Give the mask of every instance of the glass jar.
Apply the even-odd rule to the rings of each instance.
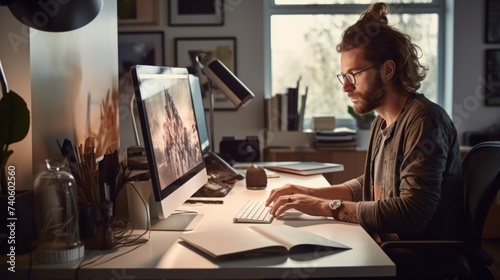
[[[57,263],[73,261],[83,257],[84,253],[84,247],[79,236],[79,230],[78,209],[76,193],[77,189],[76,183],[74,177],[68,172],[63,170],[66,162],[65,158],[61,156],[45,160],[48,171],[39,175],[35,180],[34,184],[35,202],[35,213],[37,222],[38,234],[38,242],[36,250],[38,261],[46,263]]]

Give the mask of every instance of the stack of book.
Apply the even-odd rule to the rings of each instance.
[[[300,94],[299,90],[300,80],[300,76],[295,88],[287,88],[286,93],[277,93],[272,97],[264,100],[265,124],[267,130],[272,131],[303,131],[303,123],[308,92],[308,88],[306,85],[304,94]]]
[[[356,142],[356,131],[348,128],[343,127],[341,128],[337,128],[333,130],[326,130],[316,131],[314,137],[314,147],[319,150],[344,149],[355,149],[357,145]]]

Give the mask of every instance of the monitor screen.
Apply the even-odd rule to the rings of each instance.
[[[151,229],[155,229],[156,223],[160,229],[167,223],[166,219],[208,180],[201,150],[191,95],[187,69],[182,68],[138,65],[131,68],[131,73],[135,91],[139,115],[154,195],[154,203],[149,205],[151,209]],[[156,208],[156,213],[152,210]]]
[[[209,134],[206,121],[205,114],[205,109],[203,103],[203,98],[200,84],[199,79],[197,76],[190,74],[189,77],[191,89],[191,92],[196,119],[198,132],[199,132],[200,143],[203,154],[210,150],[210,145]]]

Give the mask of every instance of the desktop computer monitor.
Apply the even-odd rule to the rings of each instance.
[[[151,230],[181,230],[191,222],[194,216],[184,213],[180,215],[170,215],[208,181],[206,169],[201,150],[191,95],[187,68],[182,68],[138,65],[131,68],[131,73],[136,97],[144,144],[150,173],[153,196],[149,205],[151,216]]]
[[[207,153],[210,149],[210,145],[209,134],[206,120],[205,115],[205,110],[203,102],[201,88],[199,79],[196,75],[189,74],[189,78],[191,90],[191,97],[193,102],[193,106],[196,119],[202,153]]]

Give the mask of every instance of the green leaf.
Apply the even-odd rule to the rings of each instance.
[[[21,96],[20,96],[12,90],[7,93],[6,92],[0,100],[0,144],[7,145],[23,140],[26,136],[29,130],[30,122],[30,113],[26,103]]]

